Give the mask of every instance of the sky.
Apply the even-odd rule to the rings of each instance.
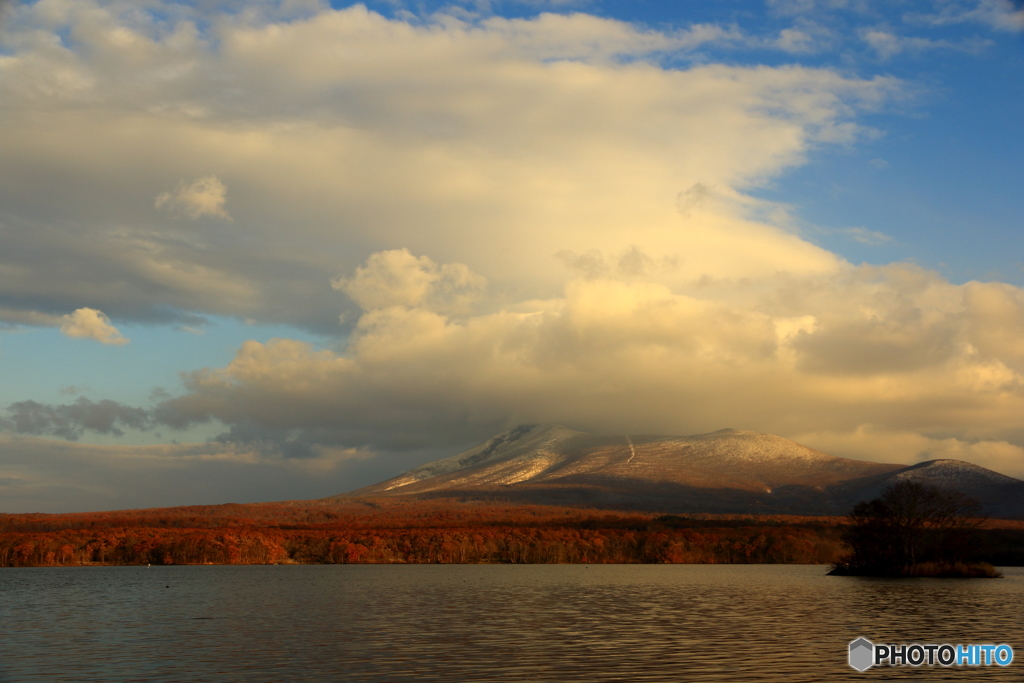
[[[955,457],[1024,479],[1024,134],[1024,8],[1008,0],[749,0],[696,1],[530,0],[322,2],[318,1],[7,0],[0,10],[0,512],[54,512],[314,498],[346,492],[460,451],[518,424],[553,423],[603,433],[686,435],[733,427],[776,434],[839,456],[898,464]]]

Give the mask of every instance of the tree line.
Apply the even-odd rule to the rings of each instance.
[[[879,521],[878,513],[890,509],[870,502],[859,505],[849,517],[821,517],[725,515],[660,515],[551,506],[480,503],[450,500],[418,501],[380,499],[329,503],[283,503],[215,506],[56,515],[0,515],[0,567],[121,564],[452,563],[812,563],[854,568],[850,573],[878,573],[871,563],[909,564],[900,553],[911,553],[917,565],[934,557],[935,542],[955,543],[957,561],[971,561],[980,551],[995,564],[1024,566],[1024,522],[985,522],[967,515],[951,529],[935,528],[911,541],[899,531],[914,514],[896,522]],[[975,535],[968,542],[962,534],[967,525]]]
[[[223,526],[212,526],[208,517],[201,527],[178,525],[193,516],[192,511],[177,517],[141,511],[130,525],[110,526],[110,521],[132,521],[132,513],[76,515],[72,521],[58,514],[49,518],[10,515],[0,521],[0,566],[60,566],[102,564],[207,564],[332,563],[833,563],[842,550],[838,526],[813,520],[796,523],[779,518],[697,516],[690,518],[549,507],[478,507],[447,504],[387,508],[370,514],[342,510],[326,521],[321,514],[302,524],[291,510],[281,520],[256,522],[238,515],[222,518]]]

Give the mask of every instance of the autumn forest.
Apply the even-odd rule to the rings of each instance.
[[[529,506],[447,500],[419,501],[385,499],[336,502],[331,501],[208,506],[68,514],[0,514],[0,567],[163,564],[446,563],[835,563],[847,550],[841,539],[846,519],[839,517],[705,515],[681,516],[549,506]],[[982,547],[992,562],[1004,565],[1024,565],[1024,521],[989,520],[982,528]]]

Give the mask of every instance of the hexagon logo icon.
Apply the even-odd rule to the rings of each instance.
[[[872,642],[860,636],[859,638],[849,643],[849,663],[852,668],[862,672],[873,666],[873,654],[874,646]]]

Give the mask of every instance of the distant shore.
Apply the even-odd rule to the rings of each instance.
[[[286,564],[538,564],[542,563],[797,564],[837,565],[847,551],[841,539],[845,518],[772,515],[659,514],[570,507],[478,502],[446,499],[427,501],[384,499],[330,502],[308,501],[243,505],[208,506],[70,514],[0,514],[0,567],[51,566]],[[985,545],[995,550],[988,559],[1001,566],[1024,566],[1024,521],[989,520]]]
[[[834,566],[828,575],[839,576],[859,576],[893,578],[1002,578],[1002,573],[986,562],[926,562],[885,570],[874,568],[851,567],[840,564]]]

